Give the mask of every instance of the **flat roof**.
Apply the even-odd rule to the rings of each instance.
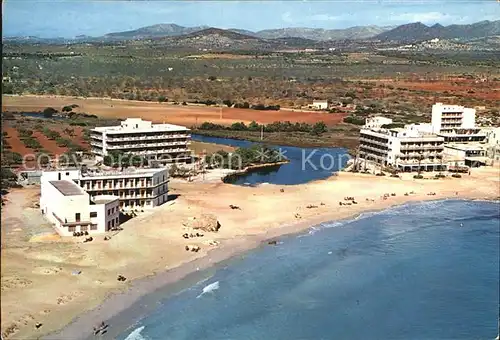
[[[92,201],[93,203],[98,204],[106,204],[114,201],[119,200],[119,196],[109,195],[97,195],[99,196],[95,196],[95,197]]]
[[[144,176],[152,176],[157,173],[162,172],[168,170],[165,168],[149,168],[131,169],[129,168],[122,171],[118,170],[100,170],[90,169],[87,171],[81,173],[80,179],[86,178],[101,177],[121,177]]]
[[[90,131],[103,132],[129,133],[131,133],[159,132],[180,131],[185,132],[191,130],[186,127],[178,125],[170,124],[156,124],[152,123],[151,127],[139,128],[135,128],[125,127],[120,125],[118,126],[114,126],[96,127]]]
[[[73,182],[64,180],[60,180],[56,181],[49,181],[49,183],[55,187],[57,189],[65,196],[72,196],[83,195],[86,193],[83,189]]]

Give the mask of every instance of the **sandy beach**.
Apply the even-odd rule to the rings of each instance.
[[[220,183],[187,183],[173,180],[170,184],[172,201],[148,213],[144,213],[122,225],[124,229],[106,242],[100,236],[90,243],[77,242],[74,238],[60,239],[54,235],[32,203],[37,200],[38,188],[12,190],[2,214],[2,333],[7,338],[37,338],[50,334],[50,339],[78,339],[90,336],[94,326],[110,318],[130,306],[142,296],[168,284],[176,282],[189,274],[212,266],[235,255],[256,247],[266,240],[301,231],[322,222],[352,217],[364,212],[384,209],[409,202],[450,198],[473,199],[498,199],[500,195],[500,167],[478,168],[460,178],[414,180],[410,175],[402,179],[361,174],[341,173],[328,179],[294,186],[261,185],[257,187],[246,187]],[[204,233],[204,237],[183,239],[183,221],[203,213],[213,213],[222,225],[218,233]],[[347,195],[355,198],[357,204],[339,205]],[[187,244],[200,246],[201,250],[196,253],[184,249]],[[128,281],[117,282],[117,275],[124,275]],[[218,240],[219,246],[207,245],[209,240]],[[231,209],[228,205],[236,205],[241,209]],[[383,194],[396,194],[384,199]],[[41,323],[42,327],[36,328],[35,323]],[[23,303],[19,304],[21,295]]]

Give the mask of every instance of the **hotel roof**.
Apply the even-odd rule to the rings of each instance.
[[[74,182],[63,180],[60,180],[56,181],[50,181],[48,182],[52,185],[65,196],[73,196],[82,195],[86,194],[84,190],[76,184]]]
[[[143,127],[133,128],[126,126],[116,126],[96,127],[90,131],[113,133],[137,133],[156,132],[185,131],[189,131],[189,129],[183,126],[171,124],[152,124],[149,126]]]

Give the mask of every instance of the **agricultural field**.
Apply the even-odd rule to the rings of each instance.
[[[191,127],[207,121],[225,125],[230,125],[236,122],[242,122],[249,123],[253,121],[260,123],[271,123],[277,121],[284,121],[314,123],[322,120],[329,125],[339,124],[347,114],[321,112],[281,110],[264,110],[242,109],[201,105],[175,105],[167,103],[119,100],[100,98],[81,98],[54,96],[3,96],[2,110],[14,112],[31,112],[42,111],[48,107],[59,108],[70,105],[78,105],[73,112],[87,112],[104,119],[123,119],[129,117],[138,117],[159,123],[163,122]]]
[[[56,156],[78,154],[88,152],[89,146],[84,128],[77,126],[71,126],[67,123],[63,123],[59,121],[47,119],[37,119],[25,117],[16,117],[5,119],[5,112],[2,116],[2,137],[3,141],[2,146],[2,166],[15,167],[23,165],[26,167],[32,167],[36,164],[35,159],[39,159],[42,165],[47,163]]]

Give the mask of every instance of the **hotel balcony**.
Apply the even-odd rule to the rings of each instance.
[[[367,143],[374,144],[382,146],[388,146],[388,141],[385,142],[369,138],[364,137],[360,137],[359,139],[360,143]]]
[[[401,150],[439,150],[444,149],[444,146],[442,145],[435,145],[426,144],[422,145],[401,145]]]
[[[143,143],[139,144],[128,144],[112,145],[108,144],[106,149],[114,150],[128,148],[149,148],[161,146],[172,146],[183,145],[187,145],[189,144],[185,141],[181,141],[183,142],[167,142],[161,143],[147,144]]]
[[[383,154],[387,154],[388,152],[388,150],[383,149],[374,147],[372,146],[364,145],[360,145],[360,151],[361,152],[368,152],[366,151],[361,150],[361,149],[365,149],[371,151],[377,152]]]
[[[103,145],[102,142],[99,142],[92,140],[90,141],[90,145],[97,146],[102,148]]]
[[[111,135],[107,135],[107,142],[113,142],[130,141],[134,141],[155,140],[159,140],[177,138],[190,139],[192,135],[188,134],[173,134],[171,135],[161,135],[147,136],[125,137],[115,137]]]

